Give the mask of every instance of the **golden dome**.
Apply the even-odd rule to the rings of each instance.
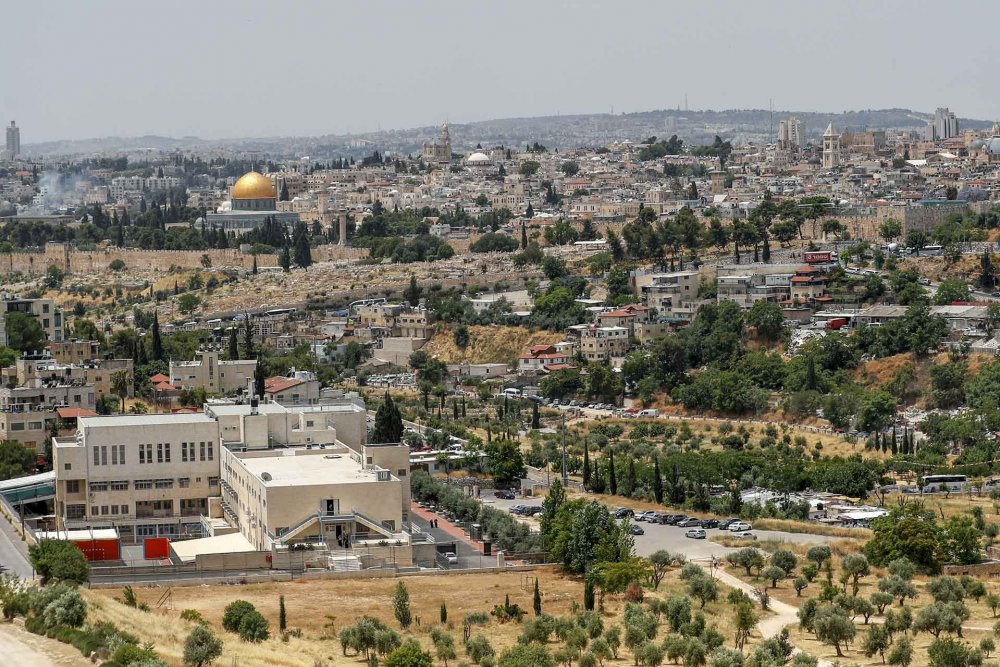
[[[276,197],[274,186],[269,178],[255,171],[251,171],[240,178],[236,181],[231,191],[231,199],[235,200],[240,199],[275,199]]]

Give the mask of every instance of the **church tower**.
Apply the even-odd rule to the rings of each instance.
[[[834,169],[840,167],[840,137],[834,130],[831,122],[824,133],[822,145],[823,146],[822,165],[824,169]]]

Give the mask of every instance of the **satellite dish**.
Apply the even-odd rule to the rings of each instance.
[[[267,472],[263,472],[260,477],[265,481],[270,481],[273,479],[272,478],[271,474]]]

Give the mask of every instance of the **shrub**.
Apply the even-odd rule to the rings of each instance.
[[[52,580],[78,584],[88,581],[89,577],[89,566],[82,552],[73,543],[60,540],[48,539],[42,539],[29,547],[29,560],[41,578],[42,586],[46,585]]]
[[[256,612],[254,605],[246,601],[240,600],[236,600],[228,605],[225,609],[222,623],[225,630],[236,633],[239,632],[241,622],[244,616],[251,612]]]
[[[195,667],[204,667],[213,663],[222,654],[223,642],[205,625],[198,624],[191,632],[185,640],[183,658],[185,664]]]
[[[83,625],[87,615],[87,607],[79,592],[75,590],[69,590],[48,604],[43,613],[43,619],[49,627],[65,626],[70,627],[79,627]]]
[[[269,638],[269,626],[267,621],[257,610],[252,610],[243,615],[240,621],[239,630],[239,635],[242,640],[253,643],[264,641]]]
[[[186,609],[181,612],[180,617],[183,620],[198,623],[207,623],[203,617],[200,612],[194,609]]]

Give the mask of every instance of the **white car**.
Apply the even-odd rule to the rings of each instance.
[[[444,558],[446,562],[450,565],[454,565],[458,564],[458,559],[457,555],[453,552],[449,552],[444,554]]]
[[[748,531],[740,531],[732,533],[732,537],[736,539],[756,540],[758,538],[752,532]]]
[[[685,537],[695,539],[706,539],[706,530],[698,528],[700,529],[692,529],[685,532]]]
[[[649,510],[645,511],[642,511],[635,514],[634,519],[636,521],[646,521],[653,517],[657,516],[657,512],[653,510]]]
[[[728,528],[729,531],[735,533],[739,532],[743,532],[752,530],[752,526],[744,522],[736,522],[738,523],[731,524]]]

